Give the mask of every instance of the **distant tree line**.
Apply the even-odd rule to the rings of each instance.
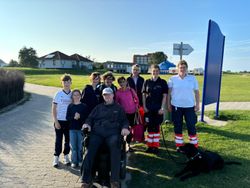
[[[22,72],[15,70],[10,70],[0,69],[0,109],[4,107],[14,103],[22,99],[24,95],[24,89],[23,91],[24,86],[24,82],[25,80],[24,75]]]

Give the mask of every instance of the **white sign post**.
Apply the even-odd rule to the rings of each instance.
[[[182,42],[179,44],[174,43],[173,46],[173,55],[180,55],[180,60],[182,60],[182,56],[185,55],[189,55],[193,50],[193,48],[188,44],[183,44],[183,42]]]

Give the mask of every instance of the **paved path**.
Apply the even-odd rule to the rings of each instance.
[[[23,105],[19,106],[12,110],[0,115],[0,187],[3,188],[7,187],[11,188],[40,187],[80,187],[79,177],[80,173],[79,171],[75,170],[61,164],[59,169],[52,168],[52,162],[54,147],[54,132],[52,124],[53,124],[51,116],[51,101],[54,93],[61,88],[41,86],[26,83],[25,90],[32,93],[31,100],[27,102]],[[239,109],[250,110],[250,102],[245,103],[222,103],[220,109]],[[206,108],[206,110],[211,108],[216,109],[211,105]]]
[[[72,169],[61,164],[59,169],[52,168],[52,164],[54,145],[54,133],[51,116],[51,101],[54,94],[59,88],[39,86],[27,84],[25,89],[28,91],[33,93],[30,101],[26,102],[24,105],[18,106],[14,109],[10,111],[0,115],[0,187],[3,188],[7,187],[11,188],[40,187],[80,187],[79,178],[80,172]]]

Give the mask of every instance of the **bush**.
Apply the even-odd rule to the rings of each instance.
[[[24,75],[22,72],[14,70],[8,70],[0,69],[0,108],[2,108],[9,105],[14,103],[22,99],[24,95],[24,82],[25,80]]]

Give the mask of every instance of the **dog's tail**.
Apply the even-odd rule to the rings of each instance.
[[[234,164],[237,165],[241,165],[242,163],[234,161],[229,161],[225,162],[226,165],[230,165]]]

